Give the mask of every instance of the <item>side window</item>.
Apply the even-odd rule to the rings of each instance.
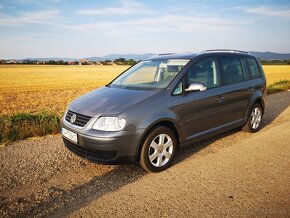
[[[216,87],[220,86],[220,77],[219,73],[217,69],[216,60],[213,58],[206,58],[202,60],[193,65],[189,70],[187,75],[188,77],[188,86],[192,83],[200,83],[204,84],[207,88],[207,89]]]
[[[175,88],[173,92],[173,95],[177,95],[182,94],[183,90],[183,85],[182,81],[180,82],[179,82],[177,86]]]
[[[260,77],[260,73],[258,65],[255,59],[253,58],[247,58],[247,59],[249,66],[251,74],[251,78],[254,79]]]
[[[245,80],[249,80],[250,78],[250,74],[246,59],[245,58],[241,58],[240,60],[242,65],[242,69],[244,74],[244,78]]]
[[[236,83],[241,82],[244,80],[242,68],[239,58],[231,56],[223,56],[225,57],[220,57],[220,59],[223,71],[222,74],[222,80],[224,85],[232,84]]]

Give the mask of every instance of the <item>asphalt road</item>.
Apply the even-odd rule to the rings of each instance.
[[[25,140],[12,143],[0,148],[0,217],[40,217],[45,216],[62,217],[66,216],[79,217],[162,217],[218,217],[222,216],[233,217],[290,217],[290,91],[268,96],[267,105],[263,128],[260,132],[253,134],[235,130],[193,145],[179,151],[174,165],[166,171],[156,174],[147,174],[137,166],[110,166],[98,165],[79,158],[72,154],[63,146],[60,135],[49,136]]]

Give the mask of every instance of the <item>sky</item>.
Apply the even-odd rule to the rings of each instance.
[[[183,0],[149,0],[145,1],[137,0],[87,0],[83,1],[77,0],[0,0],[0,59],[40,58],[49,57],[65,57],[78,58],[100,56],[111,54],[126,54],[198,52],[203,50],[220,48],[250,51],[269,51],[281,53],[290,53],[290,0],[201,0],[197,1]]]

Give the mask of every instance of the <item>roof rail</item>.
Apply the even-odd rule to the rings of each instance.
[[[201,53],[208,52],[216,52],[220,51],[229,52],[236,53],[234,52],[241,53],[249,54],[249,53],[244,51],[231,49],[212,49],[210,50],[206,50],[201,52]]]
[[[158,56],[170,55],[177,54],[175,53],[161,53],[163,54],[158,54]]]

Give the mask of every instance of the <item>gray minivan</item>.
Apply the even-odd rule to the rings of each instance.
[[[159,55],[140,62],[128,69],[107,85],[79,97],[70,104],[61,122],[63,140],[66,147],[75,154],[92,161],[105,164],[138,163],[146,170],[152,172],[158,172],[164,170],[170,166],[176,154],[177,149],[195,142],[234,128],[240,127],[249,132],[255,132],[260,129],[263,115],[265,109],[266,81],[262,66],[257,58],[245,52],[233,50],[209,50],[198,54],[173,54]]]

